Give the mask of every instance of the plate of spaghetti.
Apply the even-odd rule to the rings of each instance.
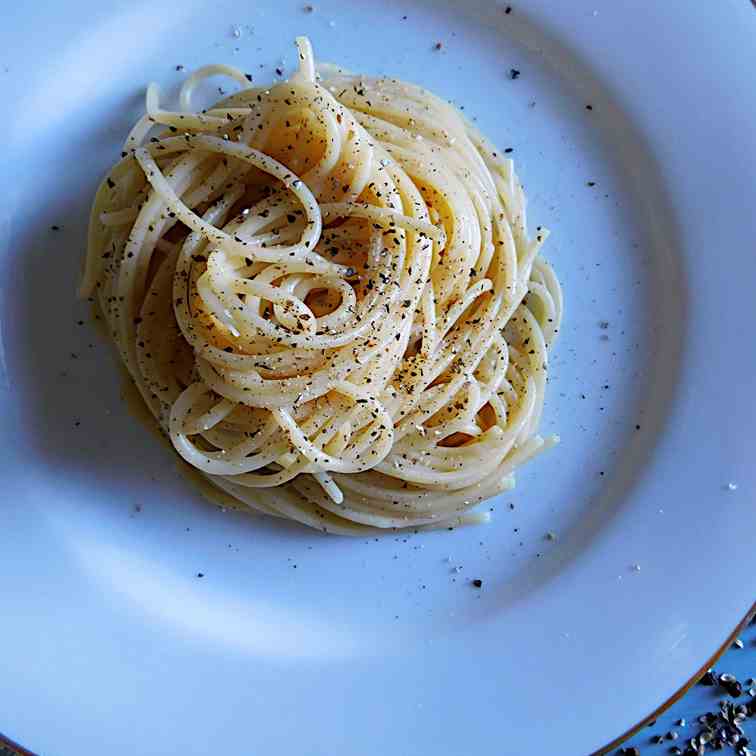
[[[0,732],[33,753],[99,753],[458,754],[598,753],[642,723],[709,666],[754,601],[754,579],[727,580],[728,567],[701,556],[751,552],[756,544],[753,387],[756,357],[743,331],[755,313],[750,288],[756,265],[743,240],[756,236],[750,204],[756,184],[756,98],[750,85],[756,14],[745,0],[712,17],[701,8],[594,9],[593,3],[505,2],[261,3],[245,9],[229,2],[77,3],[19,10],[3,30],[8,192],[0,255],[0,393],[4,475]],[[692,595],[717,578],[719,615],[702,619]],[[550,726],[534,728],[533,712],[546,706]],[[711,43],[707,57],[694,52],[702,36]]]

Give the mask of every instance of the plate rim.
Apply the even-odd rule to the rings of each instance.
[[[591,753],[590,756],[605,756],[652,723],[661,716],[670,708],[687,694],[687,693],[709,669],[713,667],[728,650],[742,631],[756,616],[756,600],[744,617],[727,637],[720,647],[714,652],[680,688],[638,723],[602,747]],[[756,5],[756,0],[751,1]]]
[[[693,687],[709,668],[713,667],[731,646],[734,641],[742,631],[756,616],[756,600],[744,617],[727,637],[720,647],[713,653],[679,689],[635,725],[605,745],[592,752],[589,756],[606,756],[625,742],[657,719],[682,698]],[[3,750],[0,756],[40,756],[0,733],[0,746]],[[751,1],[756,4],[756,0]]]

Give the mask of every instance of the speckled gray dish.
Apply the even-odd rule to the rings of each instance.
[[[212,753],[338,756],[587,753],[635,723],[679,687],[724,640],[756,595],[756,580],[732,565],[756,548],[755,318],[756,13],[747,0],[713,3],[513,0],[511,12],[490,2],[315,2],[311,13],[298,2],[99,2],[79,0],[6,9],[0,31],[4,186],[0,232],[0,472],[0,731],[39,752],[64,756]],[[120,397],[120,377],[111,353],[74,297],[91,194],[140,108],[145,82],[155,79],[174,94],[180,67],[229,61],[261,80],[293,65],[296,33],[310,34],[317,56],[363,72],[392,74],[427,86],[458,103],[501,148],[510,147],[530,200],[531,224],[552,228],[545,252],[565,285],[566,321],[554,359],[544,423],[563,443],[522,470],[515,491],[492,502],[494,522],[481,528],[366,541],[336,538],[208,506],[180,474],[170,451],[146,431]],[[718,611],[699,611],[713,597]]]

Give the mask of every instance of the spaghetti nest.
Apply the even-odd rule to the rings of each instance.
[[[524,194],[512,166],[452,106],[419,87],[396,80],[352,75],[330,65],[315,66],[309,40],[298,38],[299,68],[291,79],[267,89],[252,87],[243,73],[222,65],[201,69],[183,84],[180,113],[161,109],[156,85],[148,87],[146,113],[130,133],[122,157],[102,183],[94,201],[82,295],[96,296],[122,358],[148,406],[181,456],[228,496],[266,514],[292,519],[327,532],[358,534],[377,528],[446,527],[487,518],[469,511],[476,503],[512,486],[514,469],[550,442],[537,434],[547,376],[547,350],[558,332],[562,303],[558,279],[538,254],[548,232],[527,236]],[[221,73],[234,77],[244,87],[206,111],[191,112],[191,91],[201,78]]]

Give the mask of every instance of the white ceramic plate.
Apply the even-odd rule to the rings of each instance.
[[[0,45],[3,102],[0,379],[2,502],[0,509],[0,731],[43,754],[256,754],[335,756],[588,753],[634,724],[683,684],[729,634],[756,594],[756,576],[734,566],[756,547],[756,428],[754,324],[756,143],[756,13],[748,1],[599,3],[595,0],[512,0],[512,13],[491,2],[316,0],[313,13],[291,0],[103,2],[81,0],[4,9]],[[140,108],[147,80],[175,87],[178,67],[228,61],[262,79],[294,63],[292,40],[296,33],[310,34],[318,57],[369,73],[389,73],[423,84],[460,104],[501,147],[511,147],[529,196],[532,222],[554,230],[545,250],[565,286],[566,318],[548,392],[545,431],[560,433],[564,443],[523,470],[514,493],[496,500],[492,525],[452,532],[353,541],[211,508],[180,476],[169,451],[140,425],[122,399],[112,352],[88,324],[87,307],[74,301],[90,198]]]

